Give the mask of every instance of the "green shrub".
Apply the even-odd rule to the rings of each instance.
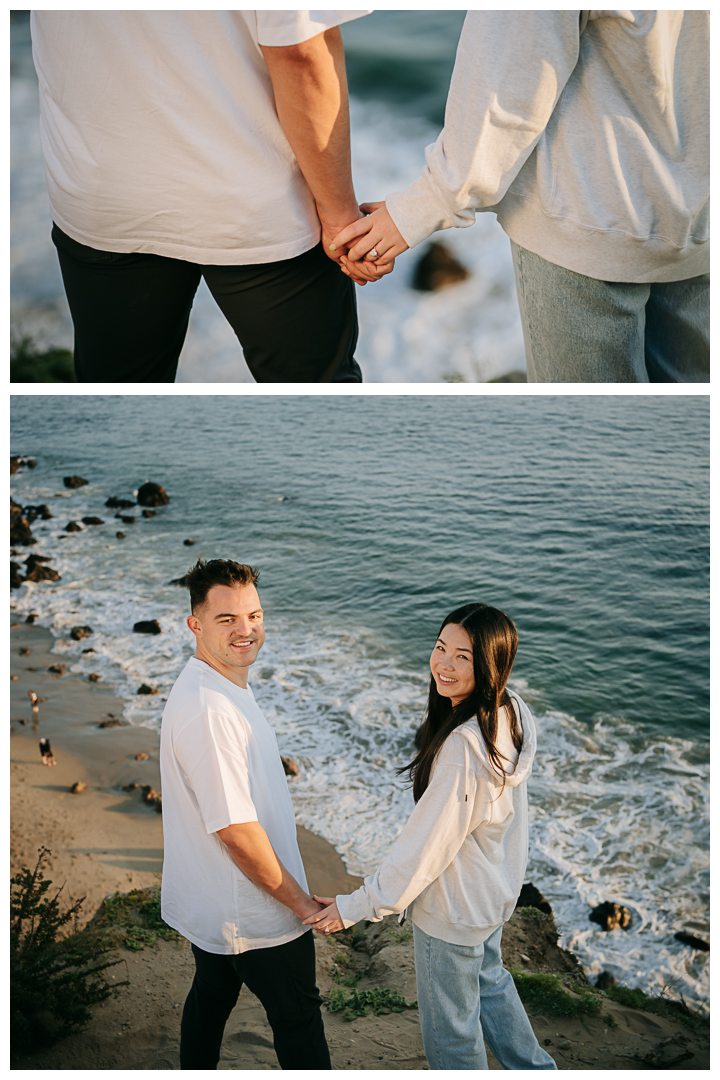
[[[601,1011],[601,998],[589,987],[573,986],[576,995],[571,995],[563,986],[559,976],[549,973],[528,973],[511,967],[509,971],[513,978],[520,997],[523,1002],[545,1013],[573,1017],[583,1014],[588,1015],[598,1015]]]
[[[51,882],[44,880],[42,868],[51,852],[42,847],[34,871],[24,868],[11,881],[10,965],[11,1051],[13,1056],[50,1045],[83,1027],[91,1019],[90,1006],[106,999],[126,982],[109,985],[104,976],[105,970],[122,961],[108,957],[114,945],[98,928],[92,927],[66,934],[61,933],[71,922],[76,926],[83,898],[61,913],[58,899],[62,886],[50,897]]]
[[[350,992],[336,988],[331,991],[327,1007],[329,1012],[338,1012],[344,1009],[344,1018],[349,1021],[366,1016],[372,1011],[376,1015],[386,1014],[392,1012],[401,1012],[407,1009],[417,1009],[417,1000],[409,1003],[397,991],[378,988],[360,991],[354,989]]]
[[[76,382],[72,351],[53,347],[42,351],[38,350],[31,337],[26,336],[11,341],[10,372],[10,382],[42,382]]]
[[[133,890],[127,894],[117,893],[105,900],[95,925],[114,931],[118,943],[124,945],[129,951],[142,951],[145,946],[154,946],[158,939],[181,941],[183,937],[163,921],[161,914],[161,899],[159,887],[150,888]]]

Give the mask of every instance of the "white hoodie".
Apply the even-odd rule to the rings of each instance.
[[[499,725],[498,748],[507,757],[505,782],[491,764],[480,729],[475,719],[462,725],[447,738],[434,762],[428,787],[414,809],[404,829],[376,873],[351,895],[337,897],[337,906],[345,927],[361,920],[376,921],[409,907],[411,920],[427,935],[458,945],[478,945],[511,916],[524,879],[528,852],[527,784],[536,750],[536,729],[529,709],[516,694],[510,693],[519,710],[524,743],[519,756],[512,743],[507,720]]]

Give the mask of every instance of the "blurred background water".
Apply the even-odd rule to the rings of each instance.
[[[59,638],[55,650],[80,675],[96,671],[123,696],[129,722],[157,727],[162,698],[136,695],[143,681],[166,694],[192,649],[185,590],[170,584],[198,557],[229,557],[259,565],[268,640],[250,676],[257,698],[278,733],[281,750],[297,758],[302,775],[291,784],[299,821],[334,843],[353,873],[373,872],[407,818],[413,801],[393,770],[408,761],[427,690],[429,654],[442,617],[459,604],[477,598],[506,609],[519,626],[520,646],[512,682],[537,714],[540,750],[530,784],[531,844],[528,878],[551,899],[563,937],[592,975],[607,969],[623,982],[657,992],[667,983],[698,1004],[707,998],[708,958],[673,939],[677,930],[708,936],[709,651],[708,640],[708,400],[698,396],[252,396],[14,397],[11,449],[39,462],[12,478],[12,495],[22,505],[47,503],[55,517],[32,525],[39,542],[31,551],[50,557],[62,581],[25,585],[13,595],[18,613],[32,613]],[[146,478],[165,485],[171,501],[152,518],[122,525],[104,505],[109,496],[129,497]],[[590,906],[607,899],[627,905],[633,914],[631,930],[605,933],[588,920]],[[91,625],[93,655],[67,637],[70,626]],[[131,633],[135,620],[158,618],[164,632],[156,637]],[[64,526],[96,514],[106,523],[68,534]],[[90,484],[68,492],[61,479],[79,473]]]
[[[492,214],[479,214],[474,227],[437,234],[472,274],[464,281],[434,293],[420,293],[410,288],[414,268],[427,249],[427,242],[398,260],[395,272],[382,282],[358,290],[361,335],[357,356],[367,382],[484,381],[526,369],[508,239]],[[424,149],[439,133],[464,11],[410,11],[379,11],[343,26],[350,88],[354,179],[359,201],[374,201],[404,188],[418,176],[424,164]],[[54,248],[50,240],[51,219],[38,132],[39,114],[37,81],[32,61],[28,12],[15,12],[11,21],[11,314],[15,335],[31,334],[42,343],[72,348],[72,328]],[[203,283],[198,291],[177,378],[179,382],[252,382],[238,342]]]

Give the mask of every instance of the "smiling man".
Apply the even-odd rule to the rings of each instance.
[[[314,942],[302,920],[323,908],[309,894],[297,840],[294,812],[274,732],[259,709],[248,685],[248,672],[264,642],[263,612],[257,590],[258,571],[229,560],[198,561],[185,578],[193,611],[186,621],[196,640],[196,649],[171,690],[163,716],[161,741],[164,841],[162,916],[191,942],[197,968],[181,1019],[181,1069],[216,1069],[225,1025],[244,983],[261,1000],[272,1028],[277,1056],[282,1069],[331,1069],[320,1009],[321,1001],[315,981]]]

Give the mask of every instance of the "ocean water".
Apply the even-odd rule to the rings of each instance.
[[[410,287],[415,265],[426,249],[427,243],[398,259],[394,273],[380,283],[358,289],[360,340],[357,356],[367,382],[483,381],[526,369],[509,242],[492,214],[480,214],[473,228],[447,231],[438,236],[471,271],[470,279],[434,294],[417,293]],[[435,140],[442,126],[445,102],[464,11],[382,11],[343,26],[350,89],[354,180],[359,201],[375,201],[404,188],[418,176],[425,162],[423,149]],[[16,13],[11,25],[11,322],[16,335],[30,334],[42,343],[72,347],[72,328],[54,248],[50,240],[51,215],[40,148],[37,80],[33,67],[27,13]],[[238,342],[203,282],[197,294],[178,373],[177,382],[252,382]]]
[[[168,583],[199,557],[228,557],[258,565],[268,640],[252,672],[252,686],[286,753],[298,759],[302,773],[291,787],[299,821],[334,843],[352,873],[372,873],[397,835],[413,805],[394,769],[408,760],[427,692],[429,654],[443,615],[459,604],[477,598],[504,608],[518,624],[520,645],[512,682],[538,717],[539,753],[530,783],[531,845],[528,878],[552,901],[563,939],[592,974],[606,968],[627,984],[658,992],[665,984],[699,1005],[707,999],[708,959],[673,940],[677,929],[708,935],[708,894],[708,401],[703,396],[448,396],[266,397],[14,397],[12,412],[12,452],[36,457],[38,464],[12,478],[12,496],[23,505],[47,503],[56,517],[34,523],[35,552],[51,557],[62,581],[24,586],[12,596],[18,613],[34,612],[58,639],[55,649],[77,674],[96,671],[121,694],[130,723],[158,727],[161,698],[136,696],[142,681],[166,694],[193,647],[184,590]],[[110,495],[129,497],[146,478],[164,484],[171,501],[151,519],[124,526],[103,504]],[[606,934],[587,920],[590,906],[608,899],[629,906],[632,929]],[[66,632],[75,624],[92,625],[94,654],[85,657]],[[158,617],[164,633],[155,637],[131,633],[134,621]],[[65,524],[98,514],[106,524],[68,535]],[[90,484],[68,492],[61,479],[79,473]]]

